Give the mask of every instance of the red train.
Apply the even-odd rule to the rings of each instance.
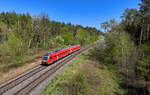
[[[61,50],[56,50],[49,52],[43,56],[42,63],[43,65],[47,65],[52,63],[63,57],[64,57],[76,51],[80,50],[81,46],[80,48],[80,45],[76,45],[72,46],[60,49]]]

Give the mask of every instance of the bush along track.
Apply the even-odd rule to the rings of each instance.
[[[97,61],[90,60],[88,57],[89,52],[86,52],[78,57],[75,61],[68,65],[68,67],[63,70],[59,75],[54,78],[51,82],[40,94],[41,95],[112,95],[121,94],[125,92],[121,89],[120,89],[117,77],[114,71],[112,70],[108,70],[107,66],[105,66],[101,64]]]

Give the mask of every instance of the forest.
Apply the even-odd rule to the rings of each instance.
[[[141,3],[138,5],[140,6],[139,10],[137,9],[131,9],[127,8],[124,12],[121,17],[122,21],[118,23],[115,19],[101,23],[101,26],[104,31],[105,29],[105,40],[104,44],[102,43],[98,43],[98,45],[92,50],[91,55],[92,56],[96,55],[96,59],[103,63],[107,65],[111,65],[116,68],[117,68],[118,73],[117,71],[119,77],[122,82],[120,84],[123,89],[126,89],[126,95],[150,95],[150,1],[148,0],[141,0]]]
[[[39,53],[38,51],[42,49],[57,49],[71,45],[75,45],[79,44],[83,46],[91,43],[97,40],[99,38],[98,34],[99,35],[103,33],[101,32],[95,28],[91,27],[84,27],[80,25],[74,25],[70,23],[59,22],[50,20],[50,18],[47,14],[43,13],[37,16],[32,16],[28,13],[19,14],[14,11],[11,12],[1,12],[0,15],[0,71],[3,72],[8,71],[10,67],[11,68],[21,66],[25,62],[26,56],[31,55],[31,56]]]

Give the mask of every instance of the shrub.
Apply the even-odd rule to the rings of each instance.
[[[147,81],[150,81],[150,75],[149,77],[150,71],[150,56],[149,56],[145,58],[142,58],[144,59],[139,62],[138,70],[140,71],[140,74],[144,76]]]
[[[86,77],[83,73],[78,73],[77,75],[73,77],[74,78],[70,80],[67,85],[67,91],[68,89],[67,93],[70,95],[82,95],[80,94],[85,95],[87,95],[88,85],[88,83]]]

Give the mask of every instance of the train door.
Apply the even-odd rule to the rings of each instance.
[[[57,54],[57,61],[59,59],[58,52]]]
[[[51,62],[55,61],[54,60],[54,56],[55,55],[51,54]]]
[[[72,48],[70,48],[70,55],[72,52]]]
[[[56,53],[52,56],[54,57],[54,61],[58,60],[57,59],[57,54]]]
[[[52,61],[52,55],[50,55],[49,59],[49,63],[53,62]]]

